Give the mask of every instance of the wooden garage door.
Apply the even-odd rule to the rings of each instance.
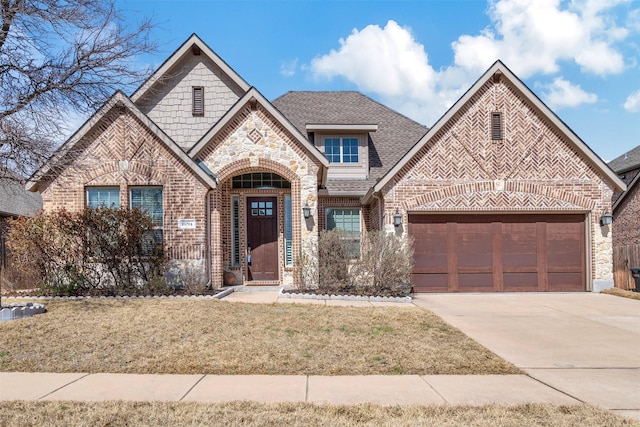
[[[414,237],[414,267],[412,278],[414,292],[553,291],[585,291],[585,215],[440,215],[414,214],[409,216],[409,233]]]

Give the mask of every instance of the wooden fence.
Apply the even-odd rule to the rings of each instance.
[[[635,283],[630,271],[630,268],[640,267],[640,245],[627,245],[629,246],[614,247],[613,252],[613,261],[614,287],[626,290],[635,289]]]

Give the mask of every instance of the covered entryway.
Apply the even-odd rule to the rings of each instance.
[[[248,281],[274,280],[278,280],[278,227],[277,204],[277,197],[247,197],[247,255],[248,277]]]
[[[409,214],[409,233],[414,239],[414,265],[412,280],[414,292],[491,292],[514,291],[586,291],[585,214],[525,214],[521,215],[489,214]]]

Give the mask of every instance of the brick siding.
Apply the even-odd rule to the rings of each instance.
[[[611,279],[611,234],[603,235],[598,223],[600,215],[606,210],[611,210],[612,184],[557,131],[543,116],[506,82],[490,79],[442,128],[396,176],[383,190],[385,204],[384,227],[390,229],[396,207],[404,216],[402,222],[406,224],[408,211],[495,212],[577,212],[590,213],[591,273],[593,279]],[[502,112],[504,139],[496,141],[491,139],[491,112]]]

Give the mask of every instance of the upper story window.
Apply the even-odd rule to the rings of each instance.
[[[93,208],[105,207],[108,208],[120,208],[120,194],[119,187],[90,187],[86,189],[86,206]]]
[[[493,112],[491,115],[491,124],[492,140],[503,140],[503,133],[502,114],[499,112]]]
[[[359,159],[358,144],[359,146],[358,138],[325,138],[324,141],[325,153],[329,161],[333,163],[358,163]]]
[[[193,116],[204,116],[204,87],[199,86],[193,87],[192,106],[192,112]]]

